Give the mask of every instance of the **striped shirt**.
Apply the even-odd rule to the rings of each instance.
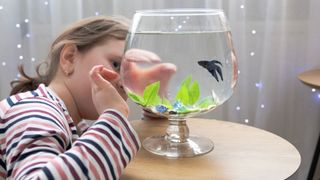
[[[14,95],[0,102],[0,180],[5,179],[118,179],[124,169],[129,162],[135,155],[140,147],[140,143],[137,135],[124,116],[116,110],[108,109],[101,115],[97,121],[84,132],[75,126],[62,100],[57,96],[48,88],[41,84],[36,90]]]

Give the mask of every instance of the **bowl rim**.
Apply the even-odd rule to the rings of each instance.
[[[175,9],[153,9],[137,10],[135,14],[138,14],[144,16],[190,16],[209,15],[215,15],[224,14],[224,11],[221,9],[215,9],[197,8],[177,8],[179,9],[173,8]]]

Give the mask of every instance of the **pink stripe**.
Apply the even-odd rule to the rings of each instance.
[[[61,114],[60,115],[66,118],[64,119],[67,119],[67,122],[70,118],[71,119],[70,115],[68,120],[68,118],[66,114],[67,113],[64,113],[62,108],[61,105],[57,105],[56,103],[58,102],[53,102],[49,100],[46,98],[39,98],[42,100],[54,106],[55,108],[55,110],[59,111]],[[67,128],[65,125],[64,121],[61,121],[61,122],[65,128],[66,130]],[[60,118],[57,120],[61,120]],[[69,122],[73,122],[72,120]]]
[[[81,132],[82,133],[86,131],[89,127],[87,123],[83,120],[82,122],[81,120],[80,124],[79,122],[77,126],[78,128]]]
[[[27,145],[31,145],[29,144],[25,143],[27,144],[22,144],[15,148],[15,151],[22,152],[23,152],[23,151],[26,147]],[[35,142],[39,143],[37,142],[46,142],[45,140],[46,138],[50,138],[50,135],[49,137],[38,139],[39,140],[35,141],[37,139],[33,139],[32,141],[33,143]],[[11,157],[11,158],[9,162],[11,162],[15,161],[17,157],[15,156]],[[61,134],[58,135],[62,136],[63,140],[66,138]],[[37,128],[33,128],[33,131],[39,131],[35,129]],[[52,144],[57,145],[58,145],[60,144],[54,143]],[[38,145],[39,148],[40,146],[41,148],[41,145]],[[37,145],[33,145],[35,146],[33,147],[37,146]],[[39,130],[42,131],[42,129]],[[64,142],[65,144],[67,143],[65,142]],[[16,155],[19,156],[19,155],[20,154]],[[60,152],[62,152],[61,150]]]
[[[22,100],[21,99],[18,93],[17,95],[16,93],[15,97],[17,100],[18,101]]]
[[[129,145],[131,149],[137,151],[137,149],[134,145],[134,142],[129,140],[129,137],[131,140],[132,136],[128,135],[130,136],[127,136],[128,131],[127,134],[124,130],[125,128],[117,121],[109,117],[104,117],[104,119],[108,121],[109,122],[110,122],[114,125],[118,127],[123,127],[119,129],[121,130],[121,131],[124,138],[125,138],[125,142]]]
[[[61,145],[57,143],[52,139],[44,138],[46,139],[41,139],[41,142],[45,142],[46,144],[39,145],[37,144],[33,144],[28,146],[29,149],[33,148],[42,147],[46,147],[53,148],[57,150],[61,153],[65,151],[63,148],[64,147],[59,146]],[[52,146],[53,145],[55,146]]]
[[[20,155],[19,153],[16,155],[11,157],[11,156],[7,158],[9,161],[9,163],[11,163],[15,162]],[[26,145],[28,144],[24,144],[20,146],[18,146],[20,147],[16,149],[16,152],[23,152],[24,149],[26,149]],[[57,155],[51,154],[49,155],[49,153],[46,153],[46,154],[50,156],[51,155],[51,156],[55,156]],[[37,158],[39,158],[38,152],[37,154]],[[37,146],[40,147],[42,146]],[[35,144],[34,146],[36,146]],[[30,154],[29,156],[31,156]]]
[[[5,102],[3,100],[0,104],[0,108],[3,113],[5,113],[6,109],[7,109],[3,103]]]
[[[0,140],[0,144],[4,144],[5,143],[5,139],[3,138],[1,139]]]
[[[70,171],[74,179],[80,179],[80,178],[76,171],[72,165],[65,156],[61,156],[61,158],[66,165]]]
[[[26,132],[26,130],[35,131],[40,131],[47,132],[49,128],[51,130],[56,130],[57,128],[57,127],[49,125],[49,124],[42,122],[33,121],[29,121],[27,122],[23,122],[23,123],[16,126],[15,125],[13,129],[7,133],[7,137],[9,140],[7,143],[7,146],[10,145],[11,141],[18,137],[22,135],[22,133]],[[30,124],[34,124],[39,125],[39,128],[35,128],[29,127],[26,129],[22,129],[24,130],[18,133],[17,134],[17,130],[24,127],[26,127]],[[65,134],[61,133],[58,135],[61,135],[65,140],[66,138]],[[14,133],[15,135],[12,137],[11,137]],[[61,131],[60,129],[59,131]],[[10,136],[10,139],[9,138]]]
[[[59,111],[57,112],[53,111],[50,106],[49,108],[48,105],[41,104],[35,103],[31,103],[29,104],[22,104],[18,106],[15,106],[15,108],[10,113],[14,115],[10,115],[7,119],[12,117],[12,116],[16,117],[15,116],[20,114],[23,113],[28,112],[32,112],[37,110],[37,108],[39,108],[47,110],[48,111],[43,111],[46,112],[54,112],[55,114],[59,112],[62,112],[56,107],[55,106],[55,110]],[[27,107],[31,107],[34,109],[23,112],[21,112],[17,114],[13,114],[16,112],[14,111],[23,110]],[[56,105],[53,105],[49,102],[47,103],[50,105],[54,106]],[[37,101],[40,102],[42,101]]]
[[[5,148],[0,150],[0,154],[2,157],[5,153],[6,149]]]
[[[106,168],[104,168],[103,162],[101,160],[93,150],[89,148],[87,148],[87,152],[91,155],[98,164],[104,175],[105,176],[107,177],[105,177],[107,180],[108,174],[106,170]],[[75,147],[78,147],[79,144],[80,146],[84,144],[85,143],[81,142],[78,141],[75,145]]]
[[[27,167],[33,166],[41,164],[43,164],[46,162],[36,162],[29,164],[25,164],[25,166],[18,166],[15,168],[14,168],[12,173],[11,178],[15,178],[18,172],[18,174],[19,174],[24,171]]]
[[[30,164],[24,164],[24,166],[17,166],[17,167],[13,169],[13,172],[11,178],[14,178],[15,177],[24,171],[28,168],[32,166],[35,166],[41,164],[46,164],[47,162],[48,161],[32,162],[32,160]],[[52,158],[53,157],[49,158],[52,159]],[[32,171],[35,172],[37,171]],[[42,158],[41,160],[43,160]]]
[[[19,93],[20,98],[22,98],[22,99],[34,97],[34,96],[30,91],[26,91],[28,92]]]
[[[110,140],[111,141],[113,146],[117,149],[119,149],[120,156],[123,166],[125,167],[127,163],[126,160],[125,160],[123,155],[121,151],[120,153],[120,149],[122,148],[121,144],[119,145],[112,137],[109,132],[103,129],[99,128],[91,128],[91,129],[99,132],[106,135]]]
[[[58,120],[55,122],[59,122],[59,124],[65,129],[67,129],[66,125],[61,118],[56,116],[53,113],[52,115],[52,111],[37,110],[36,108],[39,107],[43,107],[41,106],[34,106],[35,109],[29,110],[27,110],[14,114],[3,120],[4,123],[8,123],[11,120],[18,116],[24,116],[28,115],[28,113],[41,113],[51,116],[54,120]],[[15,110],[23,110],[24,108],[25,107],[20,107]]]
[[[97,170],[97,167],[94,166],[92,162],[89,161],[89,169],[93,174],[95,178],[93,179],[101,179]],[[89,160],[89,159],[86,152],[85,153],[81,153],[84,157],[85,159]]]
[[[96,141],[98,142],[102,142],[102,143],[106,148],[107,149],[103,148],[103,149],[108,150],[111,154],[113,161],[114,162],[115,162],[117,173],[119,175],[121,174],[121,170],[120,163],[115,152],[114,151],[105,139],[101,137],[101,136],[94,133],[89,132],[85,134],[87,135],[91,135],[100,141]]]
[[[134,143],[136,147],[136,149],[139,149],[139,145],[138,141],[133,133],[130,128],[129,129],[130,123],[129,125],[126,119],[125,119],[115,111],[110,110],[106,110],[108,111],[105,111],[105,113],[108,113],[114,116],[122,122],[123,126],[124,126],[131,137],[131,139]]]
[[[42,86],[39,86],[38,89],[41,93],[42,96],[47,97],[47,95],[44,91]]]
[[[55,161],[51,161],[53,165],[56,169],[58,172],[60,176],[59,180],[60,179],[68,179],[68,178],[60,164],[56,161],[54,160]]]
[[[43,102],[41,101],[48,103],[48,104],[53,106],[55,109],[56,110],[60,112],[61,114],[59,115],[65,116],[65,113],[64,115],[63,110],[61,106],[57,104],[59,102],[53,101],[52,100],[47,98],[48,97],[36,97],[38,98],[29,99],[27,100],[32,100],[40,102]],[[43,106],[38,106],[41,107],[46,105],[41,105]],[[33,94],[32,97],[34,97]]]
[[[0,172],[0,178],[2,179],[6,179],[6,173],[4,172]]]

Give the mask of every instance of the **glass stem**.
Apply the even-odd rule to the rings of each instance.
[[[189,137],[189,129],[188,127],[185,119],[170,119],[169,121],[169,125],[166,131],[166,137],[165,135],[166,140],[167,140],[173,143],[182,143],[186,142]]]

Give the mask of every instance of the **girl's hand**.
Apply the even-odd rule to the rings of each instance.
[[[114,87],[110,82],[111,81],[118,78],[119,75],[115,72],[105,68],[101,65],[98,65],[93,67],[90,72],[90,76],[92,92],[92,96],[93,102],[98,113],[101,114],[107,109],[113,109],[117,110],[122,113],[125,117],[128,117],[129,109],[127,104]]]
[[[159,95],[162,97],[167,97],[167,90],[169,82],[171,78],[175,73],[177,69],[175,65],[170,63],[162,63],[161,59],[154,53],[149,51],[137,49],[130,49],[125,53],[123,63],[122,61],[121,70],[124,72],[122,77],[126,86],[132,90],[137,94],[142,95],[144,90],[146,86],[154,82],[159,81],[160,83]],[[139,63],[154,64],[154,65],[148,68],[142,69],[137,66],[136,63],[139,64]]]

